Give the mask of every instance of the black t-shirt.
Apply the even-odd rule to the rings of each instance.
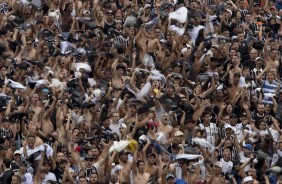
[[[9,170],[4,171],[2,177],[0,179],[0,184],[10,184],[12,179],[12,177],[14,174],[14,172],[13,171],[9,169]]]
[[[256,66],[255,61],[249,60],[246,61],[241,64],[244,66],[248,66],[250,70],[253,70]]]
[[[62,183],[62,180],[64,172],[62,169],[57,166],[54,170],[53,172],[55,175],[58,182],[58,183]]]

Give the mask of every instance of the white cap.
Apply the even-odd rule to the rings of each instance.
[[[221,162],[217,161],[214,165],[214,166],[218,166],[218,167],[222,168],[222,166]]]
[[[21,151],[17,150],[14,152],[14,155],[19,154],[21,154]]]
[[[181,53],[183,54],[187,51],[189,50],[187,49],[189,48],[185,47],[181,49]]]
[[[253,178],[250,176],[246,177],[243,179],[243,184],[247,182],[253,181]]]
[[[184,132],[179,131],[176,131],[174,135],[176,137],[185,135],[182,133]]]
[[[230,124],[226,124],[225,127],[226,130],[228,128],[233,129],[233,128]]]
[[[232,11],[230,9],[226,9],[226,10],[232,17]]]
[[[151,5],[149,4],[145,4],[144,9],[149,8],[151,8]]]

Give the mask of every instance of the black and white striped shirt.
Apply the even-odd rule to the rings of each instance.
[[[5,138],[9,138],[9,139],[13,137],[13,134],[11,130],[10,129],[6,130],[2,128],[0,128],[0,138],[3,138],[1,139]]]
[[[120,35],[116,37],[115,41],[116,45],[120,45],[125,44],[127,48],[128,46],[130,41],[129,37],[125,38],[121,35]]]

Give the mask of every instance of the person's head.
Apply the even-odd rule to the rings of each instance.
[[[128,156],[129,152],[128,152],[124,150],[124,151],[119,152],[119,157],[122,162],[126,163],[128,160]]]
[[[226,137],[231,137],[232,133],[232,129],[233,130],[231,126],[226,126],[225,129],[225,133]],[[227,121],[228,120],[229,122],[229,116],[225,116],[224,118],[226,118],[223,120]]]
[[[202,113],[202,118],[204,123],[209,123],[212,117],[210,113],[211,112],[205,111]]]
[[[251,167],[247,173],[248,176],[250,176],[255,179],[257,178],[256,171],[256,169],[252,167]]]
[[[238,31],[237,35],[237,39],[239,43],[243,43],[244,41],[244,33],[240,31]]]
[[[35,136],[30,134],[30,135],[27,136],[27,141],[26,139],[28,147],[30,148],[34,148],[35,142]]]
[[[233,55],[232,60],[232,64],[235,65],[239,64],[241,60],[239,54],[238,53],[235,55]]]
[[[238,118],[236,114],[233,113],[229,115],[229,120],[231,125],[236,125],[237,124]]]
[[[83,141],[81,140],[85,139],[85,132],[80,131],[78,134],[78,140]]]
[[[113,22],[114,20],[114,12],[112,10],[108,10],[106,14],[106,18],[107,22]]]
[[[264,104],[260,103],[258,103],[257,106],[257,112],[261,115],[264,113],[265,109]]]
[[[8,117],[4,117],[3,119],[2,117],[2,127],[6,130],[8,130],[10,127],[10,121]]]
[[[246,8],[246,5],[244,0],[240,0],[239,3],[239,7],[242,11],[243,10]]]
[[[51,168],[51,161],[49,161],[45,160],[43,163],[43,165],[42,165],[45,172],[47,174],[50,172]]]
[[[175,182],[175,178],[173,174],[169,174],[166,176],[166,180],[167,184],[174,184]]]
[[[250,23],[252,19],[252,17],[250,13],[247,13],[245,16],[245,21],[248,23]]]
[[[149,154],[147,158],[149,165],[154,165],[155,164],[155,160],[156,156],[155,154]]]
[[[65,11],[70,12],[74,11],[73,10],[73,3],[71,2],[69,2],[65,4]]]
[[[172,84],[168,85],[168,87],[166,89],[167,94],[170,95],[174,94],[175,90],[175,88],[173,84]]]
[[[84,176],[80,176],[79,179],[79,184],[88,184],[88,183],[85,177]]]
[[[223,158],[228,159],[232,158],[231,157],[231,147],[227,146],[229,147],[224,147],[223,150]]]
[[[93,147],[90,151],[89,149],[89,155],[93,157],[95,159],[97,159],[99,157],[100,153],[97,147]]]
[[[276,60],[278,60],[279,56],[279,51],[275,49],[272,49],[270,55],[271,59]]]
[[[257,56],[258,58],[258,53],[256,49],[252,49],[250,53],[250,56],[251,60],[254,60],[252,61],[256,60]]]
[[[221,173],[222,171],[222,166],[221,162],[216,162],[214,165],[213,169],[214,169],[215,174],[217,174],[217,175]]]
[[[16,174],[14,175],[13,175],[11,180],[11,184],[21,184],[21,176],[17,174]]]
[[[111,183],[117,183],[118,181],[118,175],[116,173],[112,173],[114,174],[111,174],[111,178],[110,179]]]
[[[241,75],[239,74],[241,73],[235,73],[233,76],[233,81],[234,85],[238,85],[240,80]]]
[[[177,144],[181,144],[183,140],[184,136],[183,132],[179,131],[176,131],[174,134],[174,142],[179,143]]]
[[[89,177],[90,183],[91,184],[97,184],[98,182],[98,177],[97,173],[92,173],[92,175],[91,173]]]
[[[269,114],[271,112],[272,108],[273,107],[269,104],[265,104],[265,111],[263,111],[267,114]]]
[[[190,0],[189,7],[192,11],[194,11],[198,9],[198,2],[195,0],[191,1]]]
[[[4,167],[4,169],[9,169],[11,167],[12,161],[8,158],[4,158],[3,160],[2,167]]]
[[[245,155],[246,155],[250,154],[253,150],[253,146],[250,144],[246,144],[244,145],[243,146],[243,151]]]
[[[112,112],[112,119],[111,117],[112,122],[117,123],[120,117],[119,113],[117,112]]]
[[[136,164],[137,164],[138,171],[141,173],[144,173],[145,169],[145,162],[141,160],[138,160]]]
[[[258,122],[258,129],[261,130],[266,130],[267,126],[265,125],[267,125],[265,120],[264,119],[260,119]]]
[[[119,125],[119,130],[122,136],[123,135],[127,133],[127,128],[126,124],[122,123]]]
[[[61,162],[65,157],[64,153],[62,152],[58,152],[57,154],[56,161],[57,163],[61,163]]]

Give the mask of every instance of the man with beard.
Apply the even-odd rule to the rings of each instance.
[[[43,168],[44,170],[45,176],[42,182],[42,184],[46,184],[48,180],[49,181],[52,180],[52,181],[56,181],[56,175],[55,177],[54,173],[50,172],[51,168],[51,162],[50,162],[47,160],[45,160],[43,164]]]

